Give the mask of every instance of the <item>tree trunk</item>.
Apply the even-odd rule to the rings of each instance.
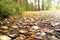
[[[60,0],[58,0],[57,7],[59,10],[60,8]]]
[[[38,0],[38,11],[40,11],[40,0]]]
[[[20,7],[21,5],[21,0],[20,1]]]
[[[44,0],[42,0],[42,10],[44,10]]]
[[[48,8],[47,8],[48,10],[51,6],[51,0],[46,1],[48,2]]]
[[[28,12],[28,0],[26,0],[26,9]]]

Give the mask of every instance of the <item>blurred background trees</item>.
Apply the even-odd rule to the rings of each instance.
[[[31,5],[28,7],[28,11],[33,9],[33,11],[37,11],[44,10],[51,10],[56,9],[60,9],[59,4],[60,6],[60,0],[27,0],[28,5]],[[30,10],[30,8],[31,8],[31,9]]]
[[[25,11],[36,11],[47,10],[51,10],[60,9],[60,0],[0,0],[0,18],[1,20],[10,16],[15,16],[20,14],[20,15]]]

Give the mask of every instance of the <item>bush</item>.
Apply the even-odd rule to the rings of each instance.
[[[21,14],[24,10],[24,8],[20,7],[20,2],[16,2],[13,0],[0,0],[0,12],[1,16],[0,14],[0,19],[8,18],[10,15],[14,16],[18,14]]]

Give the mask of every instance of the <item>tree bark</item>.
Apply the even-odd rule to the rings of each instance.
[[[42,0],[42,10],[44,10],[44,0]]]
[[[28,11],[28,0],[26,0],[26,11]]]
[[[40,11],[40,0],[38,0],[38,11]]]

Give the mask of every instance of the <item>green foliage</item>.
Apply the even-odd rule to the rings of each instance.
[[[57,9],[60,9],[60,0],[58,0],[57,7]]]
[[[13,16],[21,14],[24,10],[24,8],[20,7],[20,2],[17,2],[16,0],[16,2],[12,0],[0,0],[0,12],[1,16],[0,14],[0,19],[3,18],[7,18],[3,16],[7,16],[8,13],[8,16],[11,15]]]

